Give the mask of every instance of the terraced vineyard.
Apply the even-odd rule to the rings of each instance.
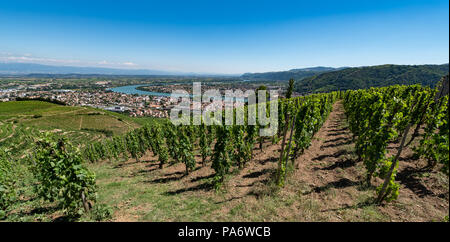
[[[6,123],[0,122],[0,142],[2,142],[10,137],[14,134],[14,127],[12,123]]]
[[[2,137],[38,136],[33,128],[42,127],[68,139],[49,134],[39,140],[30,160],[18,160],[24,167],[17,173],[22,186],[14,185],[14,176],[5,176],[5,183],[17,188],[18,199],[8,205],[4,218],[15,221],[101,220],[126,221],[437,221],[448,220],[448,95],[440,85],[437,89],[416,86],[395,86],[365,90],[326,93],[281,100],[278,107],[278,131],[271,137],[260,136],[256,131],[264,126],[242,125],[230,125],[196,126],[192,124],[176,126],[165,120],[153,120],[140,127],[130,119],[124,122],[121,131],[117,130],[118,116],[105,113],[101,114],[87,108],[71,108],[62,112],[62,107],[41,106],[46,112],[35,110],[25,111],[25,115],[17,115],[3,118]],[[33,184],[44,184],[37,187],[42,190],[51,189],[59,190],[56,201],[33,192]],[[80,150],[70,148],[70,139],[89,140]],[[94,131],[100,127],[109,127],[113,137]],[[53,126],[68,116],[72,118],[59,127]],[[59,176],[61,169],[74,179]],[[15,174],[5,165],[6,174]],[[106,126],[96,126],[95,119]],[[55,182],[48,182],[50,176]]]
[[[7,147],[18,146],[14,153],[22,157],[26,154],[27,149],[34,143],[33,138],[39,137],[39,134],[43,132],[51,132],[58,135],[68,137],[74,144],[82,146],[88,143],[100,140],[110,136],[122,134],[140,126],[140,125],[127,116],[88,107],[79,107],[63,106],[41,101],[20,101],[18,102],[12,102],[0,103],[0,147]]]

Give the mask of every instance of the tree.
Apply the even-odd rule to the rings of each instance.
[[[287,99],[291,98],[293,91],[294,87],[294,83],[295,83],[294,79],[290,79],[289,82],[289,84],[286,95],[286,99]]]

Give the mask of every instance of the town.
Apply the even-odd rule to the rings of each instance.
[[[115,112],[119,112],[127,114],[132,117],[138,117],[147,116],[159,118],[163,118],[168,117],[169,112],[167,111],[174,105],[170,105],[170,97],[156,97],[152,96],[120,93],[104,90],[66,90],[62,89],[56,90],[37,90],[15,89],[8,89],[6,90],[0,90],[0,101],[4,102],[9,101],[13,101],[18,99],[43,99],[56,100],[64,103],[70,106],[89,106]]]
[[[17,100],[38,99],[53,100],[71,106],[87,106],[125,114],[131,117],[143,117],[166,118],[170,116],[170,111],[178,102],[172,102],[170,96],[164,95],[159,96],[131,94],[116,92],[109,89],[110,82],[106,81],[97,81],[86,88],[76,89],[62,89],[60,84],[54,82],[50,82],[45,84],[19,85],[9,88],[0,89],[0,102],[4,102]],[[214,106],[209,103],[202,103],[201,110],[205,110],[214,111],[225,106],[225,101],[214,100]],[[162,89],[168,93],[175,89],[186,88],[190,94],[189,85],[169,85],[169,88]],[[241,85],[239,86],[243,92],[254,88],[254,84],[245,86]],[[273,90],[277,90],[279,94],[283,92],[282,87],[278,86],[268,86]],[[142,90],[151,90],[149,86],[145,86]],[[234,102],[233,107],[240,105],[239,102]],[[223,85],[213,86],[216,88],[224,87]],[[192,102],[189,108],[193,108]],[[227,84],[226,87],[231,88]]]

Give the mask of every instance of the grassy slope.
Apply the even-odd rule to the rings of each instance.
[[[63,106],[41,101],[18,101],[16,102],[0,102],[0,148],[5,147],[10,150],[14,157],[24,157],[27,152],[33,144],[32,139],[39,136],[41,132],[46,131],[54,132],[68,137],[72,143],[82,145],[91,141],[106,138],[106,134],[95,129],[111,131],[113,135],[121,134],[131,129],[136,128],[154,119],[150,118],[131,118],[125,115],[89,107],[81,107]],[[19,201],[13,205],[13,212],[8,218],[9,221],[51,221],[56,218],[64,220],[62,212],[54,203],[45,202],[37,198],[33,191],[32,184],[36,182],[28,166],[25,164],[18,163],[19,167],[19,184],[17,184]]]
[[[22,129],[41,131],[49,131],[67,135],[71,141],[78,144],[87,141],[97,140],[106,137],[105,133],[99,130],[110,131],[114,135],[123,133],[140,126],[140,124],[136,122],[132,118],[119,114],[89,107],[83,107],[63,106],[40,101],[19,101],[17,102],[10,102],[0,103],[0,140],[13,134],[18,134],[17,130]]]

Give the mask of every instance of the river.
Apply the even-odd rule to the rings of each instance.
[[[150,86],[147,84],[143,84],[139,85],[133,85],[123,86],[112,88],[107,89],[117,93],[134,94],[144,95],[157,96],[162,96],[169,97],[172,95],[169,93],[158,92],[144,91],[136,89],[137,87],[144,86]]]

